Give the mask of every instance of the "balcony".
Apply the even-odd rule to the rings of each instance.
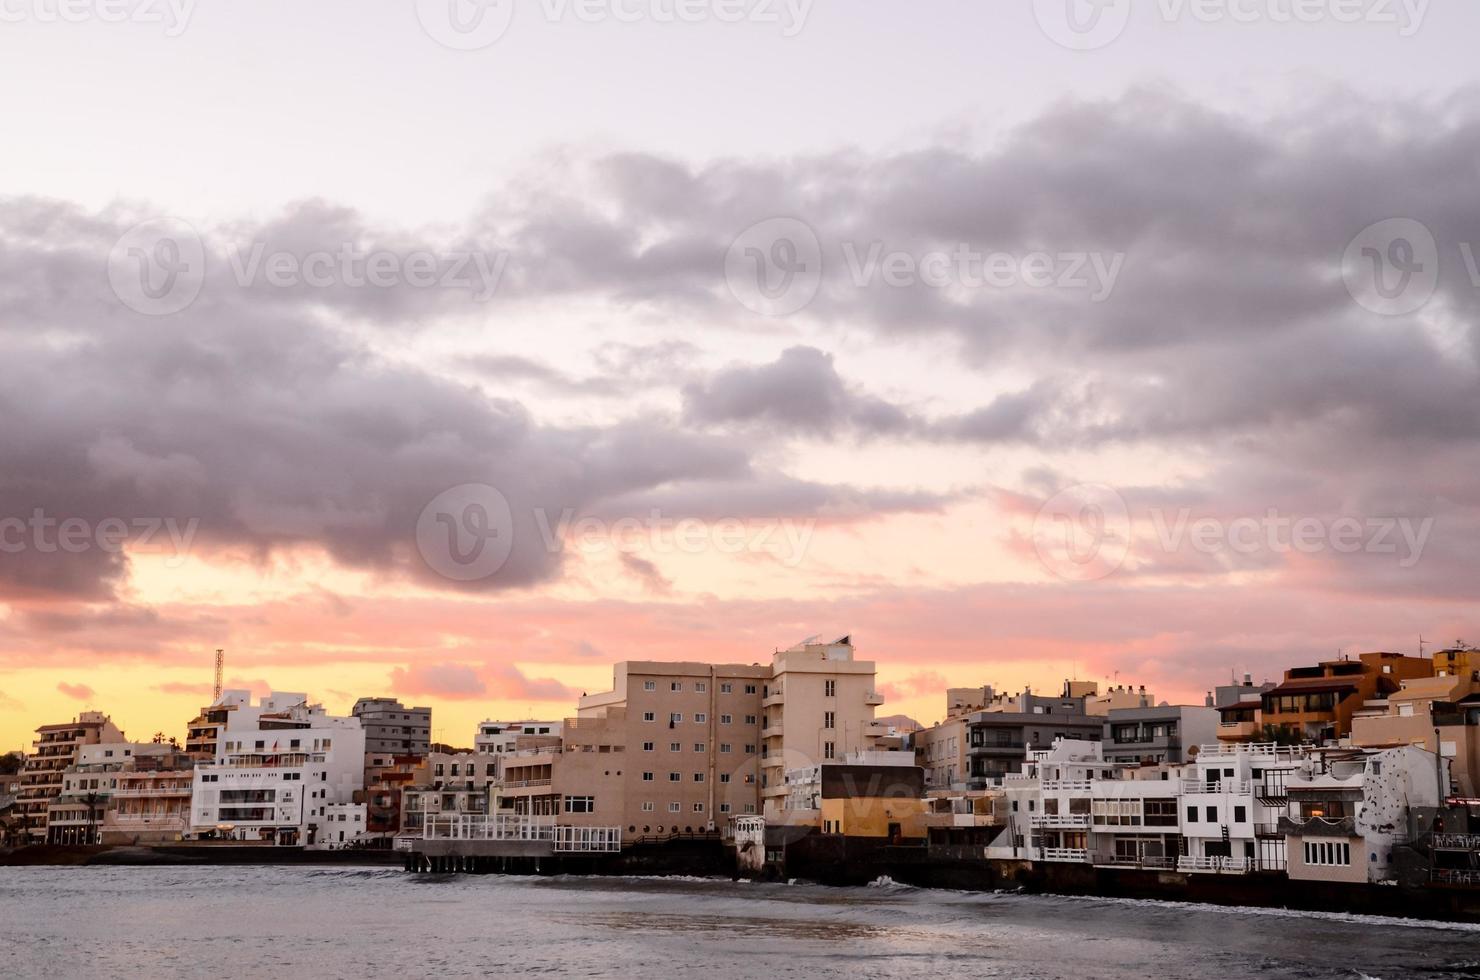
[[[1278,819],[1277,830],[1284,835],[1328,835],[1339,834],[1356,837],[1355,818],[1350,816],[1337,818],[1313,817],[1302,819],[1285,816]]]
[[[1090,780],[1046,780],[1042,782],[1042,792],[1089,792],[1093,786]]]
[[[1035,814],[1030,819],[1031,826],[1035,828],[1052,829],[1083,830],[1088,829],[1090,821],[1090,814]]]
[[[761,703],[762,707],[771,707],[783,704],[784,700],[783,689],[776,689],[771,691],[762,699]]]
[[[1042,860],[1050,862],[1069,863],[1089,863],[1089,853],[1087,849],[1077,848],[1042,848]]]
[[[886,700],[882,694],[876,691],[869,691],[865,693],[864,700],[866,705],[875,706],[879,706],[884,704]]]
[[[768,738],[778,738],[783,736],[783,725],[779,722],[772,722],[762,729],[761,735],[763,739]]]
[[[1226,780],[1205,783],[1198,780],[1182,780],[1182,793],[1187,794],[1220,794],[1247,795],[1251,793],[1252,787],[1250,782],[1237,780]]]
[[[1253,869],[1253,861],[1249,858],[1239,858],[1216,856],[1182,856],[1177,859],[1177,870],[1181,872],[1202,873],[1229,873],[1240,874],[1247,873]]]
[[[1480,835],[1434,833],[1432,842],[1435,849],[1441,850],[1480,851]]]
[[[517,789],[546,787],[550,786],[552,781],[548,778],[542,779],[531,779],[510,781],[503,784],[503,789]]]

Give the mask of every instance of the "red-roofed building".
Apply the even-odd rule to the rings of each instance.
[[[1401,680],[1434,676],[1434,666],[1432,660],[1386,652],[1363,653],[1354,659],[1345,658],[1287,670],[1283,682],[1261,695],[1261,724],[1280,729],[1287,735],[1297,739],[1317,742],[1343,738],[1351,733],[1353,715],[1370,701],[1384,701],[1388,695],[1399,690]]]

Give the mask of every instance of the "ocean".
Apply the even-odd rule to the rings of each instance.
[[[0,977],[292,978],[551,977],[693,978],[979,978],[1297,978],[1443,978],[1480,976],[1480,927],[1325,914],[1116,900],[921,890],[886,882],[850,889],[696,879],[416,876],[398,870],[282,867],[0,868]]]

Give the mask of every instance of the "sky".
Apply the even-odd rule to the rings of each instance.
[[[1214,684],[1365,649],[1417,650],[1474,635],[1480,495],[1475,315],[1480,305],[1480,134],[1471,54],[1480,8],[1397,0],[1069,0],[911,5],[870,0],[409,0],[383,3],[183,0],[0,1],[0,748],[26,745],[34,727],[100,708],[135,737],[178,734],[211,694],[213,650],[226,648],[228,687],[305,691],[334,711],[379,694],[433,706],[436,738],[465,745],[482,718],[563,717],[624,658],[759,662],[806,637],[852,635],[896,713],[938,720],[946,686],[1054,689],[1067,677],[1145,685],[1162,699],[1198,703]]]

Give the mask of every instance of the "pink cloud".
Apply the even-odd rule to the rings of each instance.
[[[68,697],[81,701],[91,701],[95,696],[96,692],[90,687],[84,684],[71,684],[63,682],[57,684],[57,690]]]

